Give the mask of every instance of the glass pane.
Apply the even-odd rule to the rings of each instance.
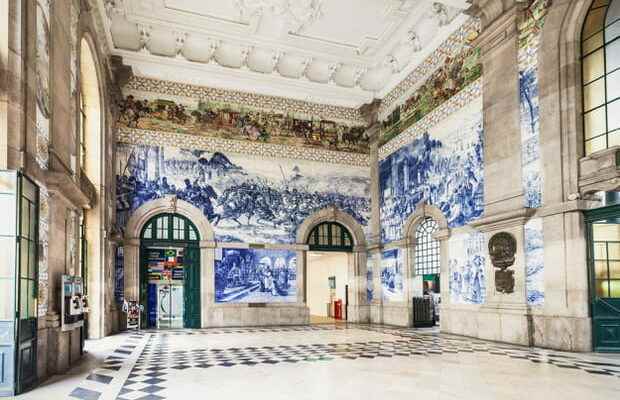
[[[584,84],[592,81],[604,75],[604,56],[603,49],[600,49],[585,57],[583,61],[583,78]]]
[[[583,55],[586,55],[599,48],[603,46],[603,32],[601,32],[588,39],[583,42],[582,49]]]
[[[607,96],[607,101],[612,101],[620,97],[620,71],[616,71],[606,76]]]
[[[597,8],[603,6],[605,6],[609,4],[609,0],[594,0],[591,6],[591,9]]]
[[[16,201],[14,196],[5,194],[0,194],[0,208],[2,211],[2,217],[3,223],[0,223],[0,235],[16,235]],[[1,180],[0,184],[2,184]]]
[[[615,23],[605,29],[605,39],[607,43],[611,42],[613,40],[619,36],[620,36],[620,22],[616,21]]]
[[[36,240],[36,224],[38,223],[36,209],[36,204],[34,203],[30,203],[30,226],[29,230],[30,234],[29,238],[32,240]]]
[[[15,257],[16,243],[14,238],[8,237],[0,237],[0,278],[13,278],[15,273]]]
[[[616,242],[609,242],[608,245],[608,251],[609,253],[608,258],[614,260],[619,260],[620,262],[620,243]]]
[[[13,196],[16,192],[16,182],[17,176],[15,172],[11,171],[0,171],[0,193],[13,194]]]
[[[150,224],[145,230],[143,236],[146,239],[151,239],[152,237],[152,227]]]
[[[609,278],[612,279],[620,279],[620,261],[609,261]]]
[[[607,72],[611,72],[616,69],[620,68],[620,39],[610,43],[606,45],[606,68]]]
[[[23,184],[22,185],[22,196],[27,198],[31,202],[37,202],[36,195],[36,186],[31,182],[27,179],[25,179],[25,178],[21,180]]]
[[[617,1],[613,1],[608,10],[605,23],[607,27],[608,26],[613,23],[619,19],[620,19],[620,2],[616,0]]]
[[[37,261],[36,254],[36,247],[35,242],[30,242],[29,245],[29,267],[28,278],[33,280],[36,279],[37,266],[36,261]]]
[[[614,280],[609,282],[610,284],[610,296],[608,297],[616,298],[620,298],[620,280]]]
[[[29,210],[30,212],[29,203],[26,201],[22,201],[21,204],[21,217],[20,215],[21,221],[21,236],[27,238],[30,236],[30,230],[29,232],[30,224],[30,217]]]
[[[600,281],[598,279],[595,283],[596,296],[599,297],[608,297],[609,295],[609,287],[608,282],[610,281],[604,280]]]
[[[602,136],[588,141],[585,144],[586,150],[586,154],[591,154],[597,151],[598,151],[602,150],[606,148],[606,136]]]
[[[607,258],[607,248],[605,243],[603,242],[595,242],[594,245],[594,259],[597,260],[606,260]]]
[[[620,145],[620,129],[609,134],[608,135],[608,146],[610,147],[618,145]]]
[[[37,315],[37,300],[35,295],[36,291],[35,285],[36,285],[35,281],[31,280],[29,281],[28,282],[28,317],[31,318],[35,318]]]
[[[20,277],[24,278],[28,277],[28,260],[29,262],[28,253],[28,241],[24,240],[21,241],[20,250]]]
[[[0,279],[0,293],[2,293],[2,301],[0,301],[0,320],[10,320],[14,319],[15,315],[14,298],[14,279]]]
[[[605,6],[600,8],[591,10],[588,15],[584,24],[582,36],[585,40],[598,31],[603,29],[604,25],[605,12],[607,8]]]
[[[595,279],[608,279],[608,269],[607,262],[605,261],[597,261],[594,263],[594,267]]]
[[[607,109],[608,120],[608,124],[607,128],[609,132],[620,128],[620,99],[608,104]]]
[[[28,318],[28,302],[29,298],[28,285],[28,280],[24,279],[20,279],[20,303],[19,305],[20,319],[24,319]]]
[[[601,107],[585,114],[584,119],[585,135],[586,139],[589,139],[605,133],[607,131],[606,127],[605,114],[605,107]]]
[[[599,106],[603,105],[605,102],[605,80],[606,79],[602,78],[589,84],[584,87],[584,111],[588,111]]]

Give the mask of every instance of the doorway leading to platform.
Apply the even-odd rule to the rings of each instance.
[[[310,323],[314,324],[321,323],[330,323],[348,320],[349,284],[351,277],[351,268],[353,243],[351,234],[343,225],[333,222],[326,222],[318,225],[311,231],[307,241],[309,248],[306,258],[306,296],[307,304],[310,310]]]
[[[590,279],[590,291],[593,333],[593,347],[595,351],[604,352],[620,352],[620,204],[586,212],[586,218],[588,233],[588,263]]]
[[[200,284],[200,259],[198,231],[192,222],[180,215],[168,213],[155,216],[145,224],[141,235],[140,260],[140,304],[144,305],[141,323],[142,328],[156,329],[177,328],[197,328],[201,326],[200,317],[201,307]]]

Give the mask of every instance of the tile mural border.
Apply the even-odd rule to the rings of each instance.
[[[234,153],[269,158],[280,158],[296,160],[303,160],[334,164],[347,165],[361,167],[370,167],[370,155],[355,153],[351,153],[276,144],[271,144],[239,141],[180,133],[176,133],[121,127],[118,131],[117,142],[138,145],[185,147],[213,152]]]
[[[473,101],[482,96],[482,77],[468,86],[428,114],[419,121],[379,148],[379,161],[383,160],[399,149],[427,131],[444,119],[460,110]]]

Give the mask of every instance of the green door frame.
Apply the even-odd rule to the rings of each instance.
[[[589,290],[590,303],[589,301],[590,314],[592,319],[592,343],[594,351],[603,352],[620,352],[620,298],[599,298],[596,294],[596,287],[594,265],[594,247],[593,224],[598,221],[602,221],[613,218],[620,219],[620,205],[613,205],[584,212],[586,225],[587,245],[587,259]],[[615,330],[617,338],[617,345],[603,344],[605,329],[609,331]]]
[[[200,239],[198,231],[194,224],[188,219],[180,214],[162,213],[151,218],[142,229],[140,237],[139,294],[140,304],[144,305],[141,320],[141,328],[145,328],[147,320],[147,296],[148,278],[145,272],[146,262],[146,249],[156,247],[184,248],[186,252],[184,262],[184,309],[184,328],[201,328],[201,321],[200,272],[201,268],[199,243]],[[158,238],[155,222],[162,218],[168,218],[166,230],[160,232],[164,238]],[[184,228],[177,229],[177,233],[172,222],[174,217],[182,219],[184,223]],[[172,239],[175,235],[184,237],[181,239]],[[144,235],[150,228],[150,234]]]

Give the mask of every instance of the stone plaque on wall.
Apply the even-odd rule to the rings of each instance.
[[[503,231],[492,236],[488,245],[489,253],[493,266],[499,270],[495,270],[495,285],[498,292],[508,294],[513,293],[515,284],[514,271],[508,268],[514,266],[516,249],[516,239],[509,233]]]

